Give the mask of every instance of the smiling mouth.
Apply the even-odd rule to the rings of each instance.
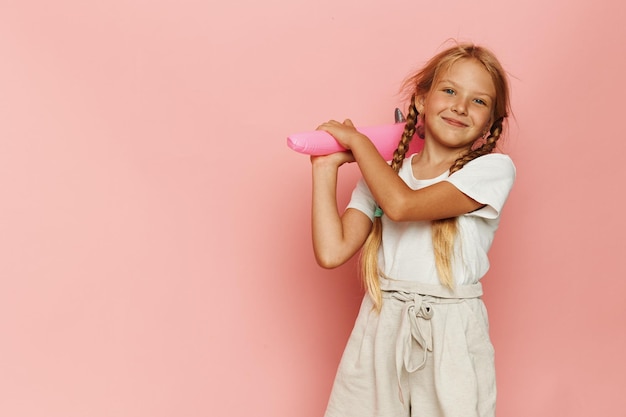
[[[468,125],[455,119],[443,117],[443,120],[450,125],[457,127],[467,127]]]

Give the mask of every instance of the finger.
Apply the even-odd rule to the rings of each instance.
[[[354,126],[353,122],[349,119],[345,119],[343,124],[347,126],[354,127]]]
[[[316,130],[324,130],[328,128],[331,124],[332,120],[330,121],[325,122],[318,126]]]
[[[330,126],[338,124],[341,124],[338,121],[331,119],[327,121],[322,123],[320,126]]]

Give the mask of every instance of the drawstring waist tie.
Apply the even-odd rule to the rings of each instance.
[[[428,358],[428,352],[432,352],[433,348],[432,329],[431,319],[435,313],[433,306],[440,304],[457,304],[466,299],[477,298],[483,295],[482,287],[480,283],[458,286],[454,290],[441,285],[423,284],[411,281],[399,281],[381,277],[380,279],[383,298],[398,301],[404,303],[400,327],[396,340],[395,351],[395,357],[400,400],[403,404],[404,401],[401,385],[401,374],[403,369],[410,373],[415,372],[424,368]],[[413,351],[422,351],[421,360],[413,363],[412,355]]]

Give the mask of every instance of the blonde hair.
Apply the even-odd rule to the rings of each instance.
[[[462,169],[465,164],[474,159],[493,152],[504,128],[504,122],[508,115],[510,107],[509,100],[509,89],[505,71],[493,53],[484,47],[464,43],[456,45],[437,54],[420,70],[405,80],[402,89],[410,99],[404,132],[390,164],[394,172],[399,172],[405,158],[410,142],[418,129],[419,114],[415,106],[415,99],[428,93],[438,76],[444,73],[455,63],[463,59],[470,59],[482,64],[491,76],[496,92],[492,113],[493,122],[488,135],[484,140],[477,139],[471,149],[457,159],[450,167],[450,174]],[[436,266],[440,282],[448,288],[454,288],[454,278],[452,274],[452,260],[457,229],[456,217],[432,221],[432,239],[435,255]],[[360,260],[363,283],[377,310],[382,306],[382,296],[379,279],[378,254],[382,239],[382,223],[380,217],[375,217],[371,231],[364,245]]]

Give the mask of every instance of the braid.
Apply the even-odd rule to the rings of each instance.
[[[415,97],[413,96],[410,103],[406,120],[405,128],[397,149],[394,151],[393,158],[391,162],[391,166],[394,171],[398,172],[402,165],[407,152],[409,148],[409,145],[415,133],[418,115],[415,105]]]
[[[362,279],[365,287],[374,304],[374,308],[379,312],[382,305],[382,293],[380,287],[378,260],[378,252],[382,242],[382,222],[380,217],[375,217],[373,223],[372,229],[365,242],[361,254],[360,262]],[[416,125],[418,117],[418,113],[414,103],[415,99],[412,99],[408,111],[405,127],[397,148],[394,152],[393,158],[390,164],[393,170],[398,173],[403,163],[411,141],[416,131]]]
[[[442,284],[450,288],[454,288],[454,282],[452,274],[452,256],[454,252],[454,238],[457,232],[457,226],[456,217],[438,220],[432,222],[432,237],[437,270]],[[490,135],[486,138],[485,142],[475,149],[469,151],[464,155],[456,160],[450,168],[450,174],[462,169],[468,162],[479,157],[490,153],[494,150],[502,132],[502,128],[503,118],[500,118],[492,124],[490,131]]]

